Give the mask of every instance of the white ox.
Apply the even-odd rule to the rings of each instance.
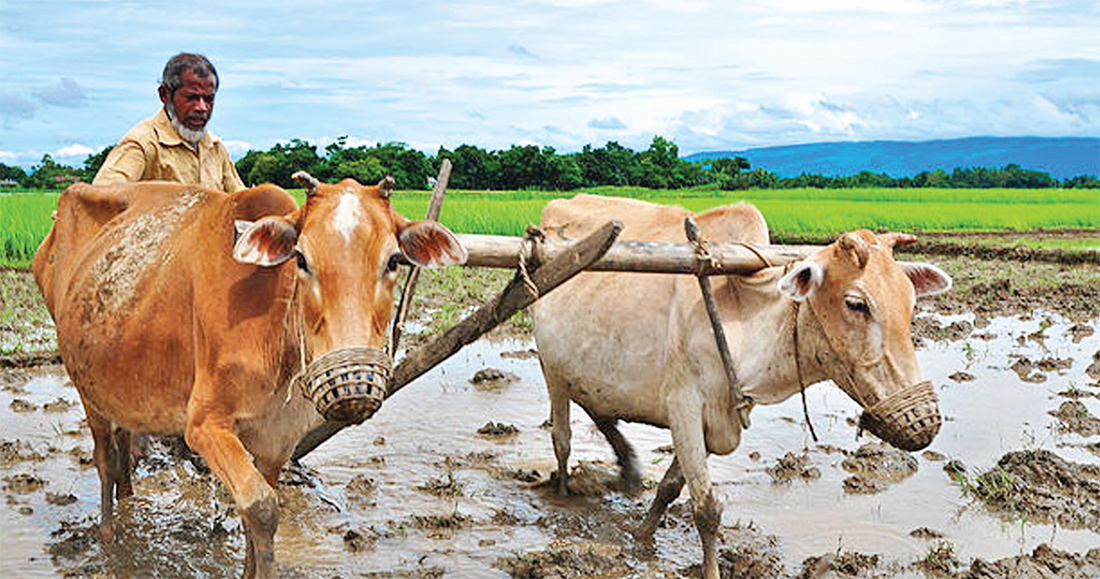
[[[687,483],[692,498],[694,519],[702,541],[704,578],[717,579],[716,536],[721,517],[706,464],[708,453],[729,454],[739,446],[742,428],[697,281],[690,275],[587,272],[576,277],[536,303],[532,308],[537,346],[550,397],[559,493],[568,494],[568,463],[571,434],[569,412],[571,399],[587,412],[615,450],[626,490],[638,491],[641,481],[633,449],[616,427],[618,419],[670,428],[676,456],[658,487],[657,496],[636,536],[650,541],[663,512]],[[947,291],[952,280],[932,265],[894,261],[891,247],[915,239],[902,234],[877,235],[862,229],[845,234],[804,261],[785,267],[770,267],[751,275],[712,276],[710,282],[735,368],[745,394],[757,404],[778,404],[812,383],[831,379],[865,409],[862,425],[900,449],[917,450],[928,445],[939,429],[940,417],[930,382],[922,381],[909,329],[916,296]],[[613,218],[625,224],[620,239],[683,243],[686,210],[624,199],[580,195],[572,199],[552,201],[543,212],[543,230],[578,239]],[[768,244],[767,224],[755,207],[740,204],[713,209],[694,216],[703,237],[712,242]]]

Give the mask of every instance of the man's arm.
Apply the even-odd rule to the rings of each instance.
[[[223,190],[229,193],[234,193],[246,188],[236,169],[234,164],[227,150],[222,143],[218,143],[223,159]]]

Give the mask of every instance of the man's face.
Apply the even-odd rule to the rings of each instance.
[[[193,131],[203,132],[213,110],[216,88],[214,78],[204,79],[190,70],[184,70],[181,76],[183,83],[174,93],[170,94],[162,88],[160,95],[161,101],[174,109],[176,119],[183,125]]]

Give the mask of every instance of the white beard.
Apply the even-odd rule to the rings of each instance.
[[[206,134],[205,127],[199,130],[192,130],[179,121],[172,105],[168,103],[165,108],[168,116],[173,126],[182,138],[190,143],[195,144],[203,138]]]

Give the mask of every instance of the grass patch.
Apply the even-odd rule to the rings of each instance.
[[[680,206],[694,212],[743,201],[754,204],[764,215],[775,238],[816,236],[828,237],[857,228],[931,232],[1033,231],[1039,229],[1100,229],[1100,200],[1094,190],[1032,189],[798,189],[727,191],[700,189],[670,191],[627,187],[599,187],[582,192],[638,198],[660,204]],[[450,190],[439,220],[455,232],[522,236],[528,225],[540,223],[542,210],[551,199],[572,196],[578,192]],[[28,267],[35,250],[52,225],[50,214],[57,204],[57,192],[0,194],[0,267]],[[430,200],[430,192],[399,191],[393,198],[394,207],[402,214],[414,219],[425,214]],[[1100,246],[1100,239],[1065,241],[1051,239],[1037,242],[1046,247],[1093,250]],[[300,204],[305,194],[300,190],[290,190]]]

